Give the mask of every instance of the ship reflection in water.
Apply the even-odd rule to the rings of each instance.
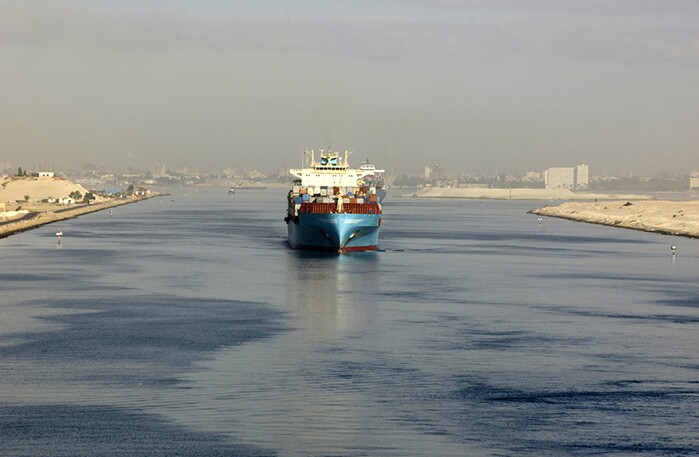
[[[366,392],[361,372],[372,371],[371,364],[362,367],[375,349],[363,343],[362,335],[368,332],[380,332],[377,316],[383,310],[373,294],[379,287],[380,252],[355,253],[342,256],[310,251],[288,250],[286,258],[286,287],[288,294],[283,305],[292,317],[290,330],[270,339],[220,351],[213,360],[203,364],[205,370],[189,374],[186,378],[192,387],[189,391],[198,396],[195,403],[206,402],[201,418],[207,429],[218,428],[221,433],[234,433],[236,439],[266,448],[284,449],[287,455],[308,455],[353,454],[359,441],[366,447],[366,437],[378,430],[383,431],[375,437],[377,443],[387,440],[386,433],[395,434],[390,441],[395,442],[409,438],[408,432],[400,429],[391,430],[390,419],[376,413],[377,392]],[[352,347],[346,346],[347,339],[359,341]],[[192,423],[191,408],[186,422]]]
[[[357,302],[357,291],[366,290],[376,290],[376,284],[379,273],[379,254],[374,251],[343,256],[337,256],[309,251],[291,251],[287,259],[287,285],[289,304],[289,310],[296,313],[304,328],[314,330],[302,335],[314,338],[319,337],[318,332],[322,330],[324,337],[334,338],[336,333],[345,333],[363,330],[371,319],[371,313],[378,311],[372,306],[365,306],[369,303],[374,304],[372,298],[368,297],[360,303]]]

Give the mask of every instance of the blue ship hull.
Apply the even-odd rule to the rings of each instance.
[[[381,214],[332,213],[330,214],[299,214],[297,221],[288,220],[288,235],[289,243],[293,248],[339,252],[377,250]]]

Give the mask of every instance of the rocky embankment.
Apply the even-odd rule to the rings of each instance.
[[[699,201],[635,200],[617,200],[598,202],[569,202],[554,206],[546,206],[530,212],[538,215],[562,218],[578,221],[659,233],[699,238]]]

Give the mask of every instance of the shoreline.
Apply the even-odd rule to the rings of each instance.
[[[540,216],[553,217],[588,223],[643,231],[668,235],[699,238],[699,201],[678,201],[664,200],[642,201],[630,201],[619,200],[599,202],[568,202],[555,206],[546,206],[528,212]]]
[[[647,195],[629,194],[599,194],[587,192],[574,192],[568,189],[548,189],[516,188],[512,189],[504,188],[460,188],[426,187],[406,196],[417,198],[440,198],[463,199],[486,199],[509,200],[614,200],[622,199],[632,200],[649,200],[653,198]]]
[[[76,205],[65,208],[53,207],[57,210],[33,209],[29,208],[29,213],[25,216],[5,221],[0,221],[0,239],[9,237],[9,236],[63,220],[72,219],[82,215],[100,211],[110,208],[138,202],[165,195],[160,193],[153,193],[151,195],[108,200],[102,202],[89,204]]]

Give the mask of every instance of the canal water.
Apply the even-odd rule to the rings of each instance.
[[[247,190],[228,195],[226,189],[171,189],[169,195],[65,221],[0,240],[0,456],[272,456],[423,456],[698,455],[699,447],[699,241],[535,217],[526,212],[548,202],[410,199],[391,194],[385,203],[379,252],[338,256],[294,251],[286,245],[285,189]],[[65,233],[59,246],[54,237],[58,227]]]

